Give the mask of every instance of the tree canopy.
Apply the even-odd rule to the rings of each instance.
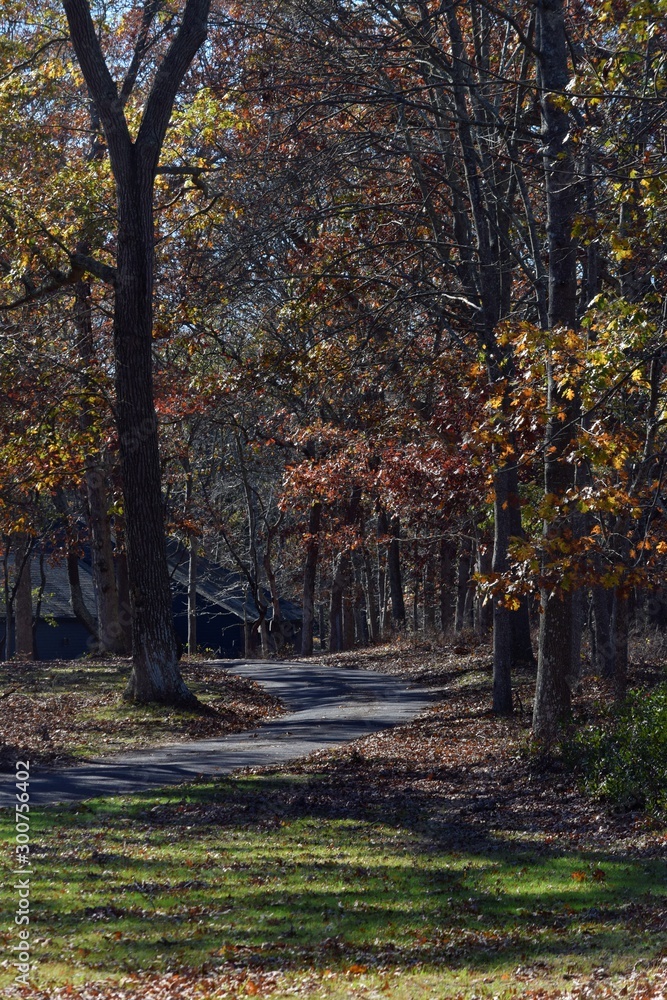
[[[7,547],[27,534],[63,551],[82,534],[94,543],[99,594],[113,592],[113,563],[127,553],[134,667],[128,696],[136,700],[188,701],[177,667],[164,548],[165,532],[238,570],[260,613],[247,629],[247,651],[282,649],[278,596],[298,596],[304,607],[303,651],[313,650],[313,629],[332,649],[365,643],[399,628],[493,631],[494,711],[512,712],[512,668],[532,658],[530,626],[539,626],[535,733],[549,740],[569,710],[571,689],[579,682],[585,624],[595,664],[624,691],[628,629],[639,618],[664,625],[662,586],[665,570],[665,254],[667,8],[663,0],[403,3],[380,0],[269,3],[91,3],[41,3],[38,16],[18,1],[3,5],[0,56],[0,143],[4,152],[0,218],[0,405],[3,426],[0,516]],[[123,594],[114,594],[97,629],[106,648],[121,648]]]

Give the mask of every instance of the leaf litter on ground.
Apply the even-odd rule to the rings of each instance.
[[[195,829],[241,822],[243,828],[278,832],[296,814],[347,822],[390,814],[401,819],[396,849],[440,856],[444,850],[459,858],[476,851],[490,858],[516,851],[516,881],[529,877],[533,860],[564,858],[565,875],[576,893],[606,893],[607,873],[622,863],[650,864],[664,861],[667,838],[663,824],[639,812],[613,813],[586,798],[560,760],[537,761],[528,749],[529,711],[534,680],[529,671],[518,677],[519,704],[525,708],[512,719],[495,718],[489,711],[489,654],[483,649],[444,650],[406,645],[320,658],[331,665],[369,668],[397,674],[436,689],[441,697],[433,707],[412,723],[376,733],[345,746],[319,752],[286,767],[247,770],[260,781],[277,776],[295,781],[249,807],[235,796],[154,806],[149,812],[155,828]],[[667,920],[663,885],[638,897],[576,911],[538,898],[516,912],[518,935],[485,926],[481,882],[476,897],[461,898],[448,926],[417,931],[412,949],[394,952],[390,943],[374,953],[333,936],[314,946],[284,946],[280,961],[264,951],[268,945],[225,945],[215,969],[199,968],[131,973],[114,983],[95,982],[6,995],[107,1000],[142,996],[161,1000],[258,995],[442,997],[451,1000],[522,997],[528,1000],[607,1000],[613,996],[639,1000],[664,1000],[667,995]],[[514,947],[523,935],[538,942],[546,932],[567,950],[570,923],[586,942],[607,928],[630,934],[633,929],[648,935],[648,954],[619,975],[604,964],[590,969],[564,964],[555,983],[552,966],[533,952],[500,976],[475,975],[463,988],[439,991],[437,977],[420,984],[409,978],[430,964],[459,962]],[[576,711],[591,718],[605,689],[593,678],[577,701]]]
[[[16,759],[28,757],[35,766],[62,766],[84,762],[94,757],[179,742],[210,738],[243,731],[282,714],[282,703],[258,684],[205,660],[182,660],[181,671],[187,684],[202,702],[205,711],[197,712],[158,707],[131,706],[123,701],[122,695],[130,670],[129,661],[118,657],[85,659],[74,661],[13,661],[0,665],[0,694],[4,694],[0,716],[0,768],[12,768]]]

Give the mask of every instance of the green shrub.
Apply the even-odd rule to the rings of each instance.
[[[582,773],[587,790],[597,797],[623,808],[644,808],[650,811],[664,811],[667,807],[667,683],[649,692],[633,691],[622,706],[611,713],[607,721],[600,726],[588,726],[577,734],[567,749],[567,756]]]

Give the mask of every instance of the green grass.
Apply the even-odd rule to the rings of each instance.
[[[382,813],[319,796],[325,778],[281,775],[202,783],[171,791],[31,812],[32,879],[31,934],[37,968],[33,985],[92,981],[139,971],[248,969],[280,972],[278,996],[292,983],[313,976],[323,996],[348,996],[351,980],[379,989],[388,984],[392,996],[511,996],[523,968],[533,988],[540,982],[556,985],[597,968],[622,977],[639,961],[652,962],[667,952],[663,905],[667,887],[667,863],[600,851],[571,851],[524,834],[515,838],[423,821],[391,799]],[[3,810],[0,938],[6,946],[13,941],[13,817]],[[0,967],[0,985],[9,985],[14,974]]]

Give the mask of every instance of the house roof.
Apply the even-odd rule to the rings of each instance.
[[[248,590],[247,580],[240,574],[226,569],[199,555],[197,562],[197,594],[205,600],[226,610],[243,620],[254,621],[259,617],[256,603]],[[181,590],[188,590],[188,576],[189,554],[186,548],[174,538],[167,541],[167,554],[172,582]],[[302,610],[294,603],[280,597],[279,602],[283,619],[292,622],[302,622]],[[273,608],[268,591],[264,591],[268,607],[267,618],[269,622],[273,617]]]
[[[216,606],[236,616],[241,620],[255,621],[259,616],[256,604],[247,591],[246,581],[241,575],[226,569],[202,557],[198,557],[197,594],[210,605]],[[66,562],[52,563],[45,559],[44,564],[46,583],[42,600],[41,615],[47,617],[70,619],[75,618],[71,605],[70,592]],[[174,538],[167,541],[167,555],[172,587],[182,593],[188,589],[188,550]],[[96,615],[96,601],[90,564],[86,558],[79,560],[79,577],[83,596],[86,606],[92,615]],[[294,603],[280,598],[281,613],[285,621],[300,622],[302,618],[301,609]],[[36,559],[33,559],[31,576],[33,589],[39,585],[39,571]],[[268,607],[267,620],[274,618],[269,592],[265,592]],[[0,617],[4,610],[0,587]]]
[[[67,564],[64,560],[58,563],[51,563],[45,555],[44,568],[46,581],[42,598],[41,611],[41,618],[74,618],[71,603]],[[84,561],[79,560],[79,577],[84,603],[92,615],[96,615],[96,600],[91,571]],[[35,588],[39,587],[40,577],[38,558],[34,556],[31,565],[31,583],[34,595]],[[0,613],[4,614],[4,600],[0,592]],[[10,562],[13,566],[13,558],[10,554]]]

